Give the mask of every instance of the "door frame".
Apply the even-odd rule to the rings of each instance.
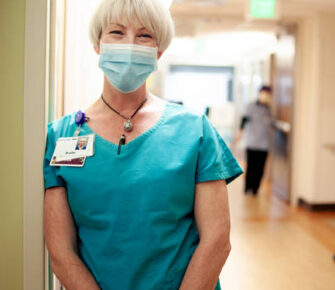
[[[47,281],[45,248],[43,236],[43,210],[44,188],[42,169],[42,165],[45,147],[46,123],[46,114],[48,106],[48,80],[49,60],[50,0],[25,0],[25,57],[24,80],[24,133],[23,140],[24,144],[23,155],[23,249],[23,264],[24,290],[49,290]]]

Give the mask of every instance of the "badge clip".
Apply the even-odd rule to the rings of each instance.
[[[75,121],[78,126],[75,132],[74,131],[74,136],[78,136],[80,132],[81,128],[82,125],[90,119],[88,116],[86,116],[85,112],[84,112],[80,110],[76,113],[75,117]]]

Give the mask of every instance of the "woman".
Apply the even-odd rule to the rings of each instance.
[[[104,0],[92,19],[90,30],[91,41],[100,57],[99,64],[105,74],[102,96],[85,111],[89,120],[77,126],[75,112],[49,124],[44,167],[45,187],[44,234],[52,269],[67,290],[78,289],[115,289],[119,290],[136,289],[220,289],[218,277],[230,251],[229,231],[230,227],[226,184],[242,173],[241,169],[222,139],[205,116],[191,111],[180,105],[165,102],[147,92],[145,79],[156,67],[156,63],[171,41],[173,29],[170,13],[156,0]],[[79,136],[95,134],[94,155],[87,158],[83,167],[48,166],[58,137],[72,137],[79,127]]]
[[[245,187],[245,194],[250,192],[255,196],[257,195],[264,170],[265,164],[270,146],[271,129],[274,125],[270,107],[272,90],[269,86],[262,86],[259,90],[259,96],[257,101],[248,105],[245,113],[242,119],[239,133],[237,134],[236,141],[240,141],[243,132],[245,130],[246,138],[247,165]]]

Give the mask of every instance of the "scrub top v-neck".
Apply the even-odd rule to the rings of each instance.
[[[175,290],[179,288],[187,267],[199,242],[199,237],[195,221],[193,209],[195,184],[204,181],[225,179],[227,184],[241,174],[242,170],[224,141],[205,115],[194,112],[181,105],[166,103],[164,111],[154,126],[122,147],[121,154],[117,154],[117,145],[96,134],[94,149],[94,156],[87,158],[83,167],[54,167],[48,166],[58,137],[72,137],[77,127],[74,112],[48,124],[47,142],[44,163],[44,172],[45,188],[56,186],[64,186],[67,190],[68,201],[78,233],[78,254],[103,290]],[[95,132],[86,124],[81,127],[80,135],[88,135]],[[215,290],[221,289],[218,281]]]
[[[126,144],[121,146],[121,152],[124,152],[124,150],[128,150],[129,146],[130,147],[136,146],[136,144],[146,138],[158,128],[164,121],[168,110],[169,104],[170,103],[166,103],[163,111],[160,117],[156,123],[151,127],[143,133],[138,136],[129,142],[126,142]],[[94,133],[97,139],[101,139],[102,142],[106,143],[106,145],[112,147],[117,151],[119,144],[116,144],[99,135],[85,122],[83,125],[84,130],[87,130],[88,135]]]

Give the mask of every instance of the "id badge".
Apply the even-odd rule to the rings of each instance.
[[[95,134],[83,136],[66,137],[62,137],[57,140],[55,149],[52,157],[50,162],[50,166],[71,166],[80,167],[84,166],[85,161],[87,157],[94,155],[94,142]]]

